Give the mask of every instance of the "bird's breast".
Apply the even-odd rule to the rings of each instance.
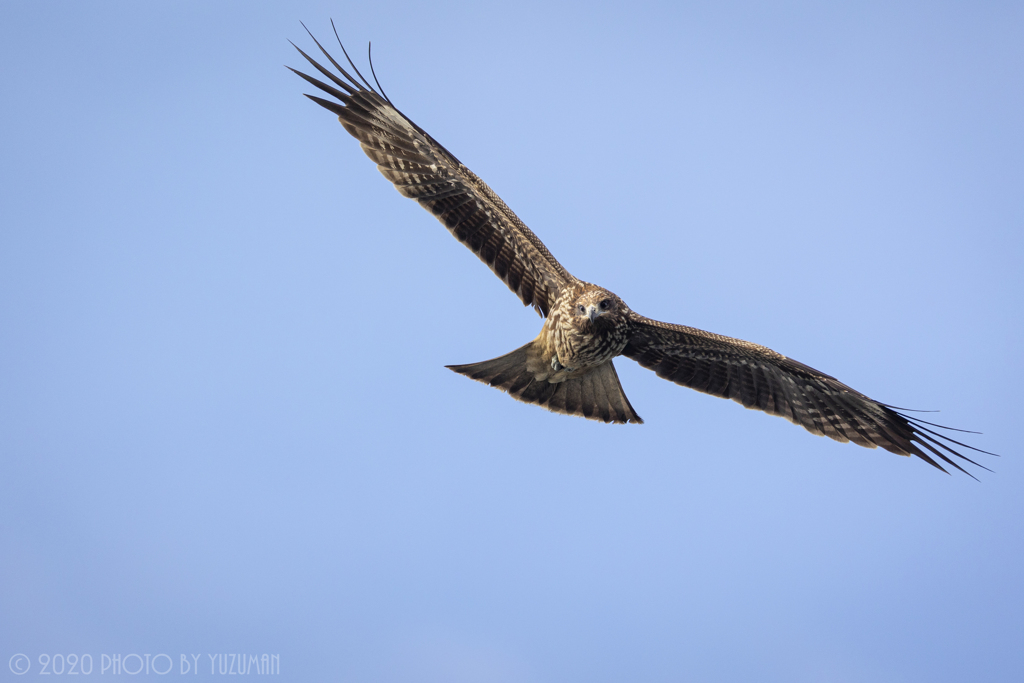
[[[571,319],[554,321],[549,331],[549,347],[560,364],[568,368],[579,369],[590,368],[603,364],[621,353],[628,339],[614,327],[606,328],[596,325],[576,326]]]

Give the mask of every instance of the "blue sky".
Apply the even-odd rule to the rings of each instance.
[[[142,654],[196,654],[279,653],[282,680],[443,681],[1018,681],[1024,673],[1024,474],[1018,445],[1024,203],[1024,11],[1018,3],[545,3],[5,3],[0,10],[3,106],[0,134],[0,680],[16,680],[5,661],[24,653],[38,676],[43,655],[92,654]],[[675,386],[623,358],[616,367],[644,426],[608,426],[552,414],[451,373],[443,365],[490,359],[533,339],[541,321],[425,211],[397,194],[332,117],[301,96],[311,89],[281,66],[303,64],[286,39],[311,49],[300,19],[326,42],[332,16],[354,57],[373,40],[376,73],[394,102],[492,186],[574,275],[612,289],[639,313],[765,344],[893,405],[940,410],[934,421],[984,432],[968,441],[1004,457],[981,456],[980,482],[939,473],[921,462],[816,438],[786,422]]]

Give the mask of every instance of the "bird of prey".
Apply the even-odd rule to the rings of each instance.
[[[572,276],[490,187],[391,103],[383,90],[374,89],[343,50],[357,80],[309,34],[336,72],[330,71],[296,46],[299,52],[329,83],[287,67],[333,100],[307,94],[308,98],[336,115],[345,130],[360,142],[363,151],[403,196],[415,199],[476,255],[526,304],[534,306],[545,319],[537,338],[509,353],[483,362],[448,366],[453,371],[500,389],[516,399],[557,412],[610,423],[643,423],[622,390],[612,359],[622,355],[663,378],[707,394],[736,401],[747,408],[781,416],[812,433],[870,448],[878,447],[903,456],[913,455],[946,472],[937,459],[966,473],[954,457],[980,466],[953,446],[983,452],[928,428],[941,426],[910,417],[855,390],[828,375],[763,346],[685,326],[655,321],[633,311],[615,293]]]

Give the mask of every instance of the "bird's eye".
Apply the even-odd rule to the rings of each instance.
[[[608,310],[608,309],[610,305],[610,300],[606,299],[600,302],[599,306],[601,310]]]
[[[578,305],[578,310],[580,314],[585,314],[586,310],[584,305]]]

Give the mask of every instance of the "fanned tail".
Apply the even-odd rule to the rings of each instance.
[[[517,400],[541,406],[553,412],[579,416],[608,423],[643,423],[630,404],[623,391],[614,367],[611,361],[596,367],[585,374],[558,382],[548,382],[547,377],[552,373],[539,370],[534,352],[536,342],[531,342],[507,354],[490,360],[471,364],[445,366],[456,372],[504,391]]]

